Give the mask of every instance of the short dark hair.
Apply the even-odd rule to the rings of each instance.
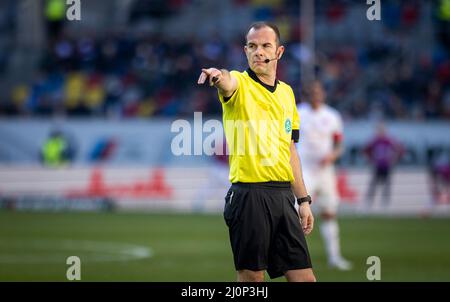
[[[246,36],[246,43],[247,41],[247,36],[251,29],[253,29],[257,30],[265,27],[269,27],[270,28],[275,32],[276,36],[276,40],[277,46],[281,45],[280,31],[279,30],[277,26],[273,23],[266,21],[259,21],[259,22],[252,23],[248,29]]]

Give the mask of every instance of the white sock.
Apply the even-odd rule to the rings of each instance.
[[[337,222],[334,218],[331,220],[326,220],[321,223],[320,228],[321,234],[323,238],[328,259],[329,262],[336,261],[341,258],[340,250],[339,237],[339,230]]]

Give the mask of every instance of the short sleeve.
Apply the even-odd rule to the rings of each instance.
[[[335,112],[335,125],[333,135],[335,141],[342,141],[343,137],[343,122],[341,117],[339,113],[337,112]]]
[[[296,144],[299,140],[299,135],[300,123],[300,119],[296,104],[294,94],[291,89],[292,95],[292,104],[293,108],[292,125],[292,139]]]
[[[219,93],[218,92],[219,101],[223,104],[228,105],[232,105],[237,102],[235,101],[237,100],[240,93],[243,89],[244,82],[241,73],[237,71],[233,70],[231,71],[230,72],[230,76],[234,77],[237,81],[238,83],[238,87],[231,97],[226,98]]]
[[[294,111],[293,118],[292,129],[299,130],[300,126],[300,119],[297,108],[294,104],[294,108],[293,113]]]

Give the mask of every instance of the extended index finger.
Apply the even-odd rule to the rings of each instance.
[[[206,80],[208,76],[207,75],[205,72],[202,72],[199,77],[198,82],[198,84],[202,84],[205,83]]]

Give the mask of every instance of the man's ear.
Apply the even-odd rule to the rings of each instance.
[[[281,58],[283,54],[285,49],[284,46],[282,46],[282,45],[278,47],[278,51],[276,52],[278,52],[277,57],[278,60],[281,59]]]

